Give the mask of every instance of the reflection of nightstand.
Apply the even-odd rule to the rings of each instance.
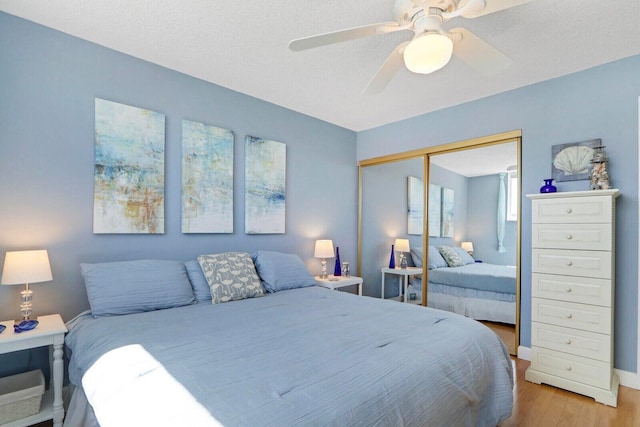
[[[50,352],[52,363],[50,387],[43,396],[40,410],[37,414],[11,422],[7,426],[26,426],[53,419],[55,427],[61,427],[64,416],[64,410],[62,397],[63,365],[62,357],[63,353],[64,335],[67,330],[59,314],[37,317],[39,325],[33,330],[20,333],[13,333],[13,327],[14,321],[6,321],[0,322],[7,327],[0,335],[0,354],[46,346],[50,346]]]
[[[353,276],[335,276],[331,275],[326,278],[321,278],[318,276],[314,277],[319,286],[334,290],[343,287],[356,285],[358,290],[358,295],[362,296],[362,286],[363,280],[361,277]]]
[[[392,274],[404,277],[403,278],[403,284],[404,292],[402,295],[403,289],[399,287],[399,296],[403,295],[405,296],[404,301],[409,302],[407,297],[407,293],[408,281],[409,276],[418,275],[424,274],[422,268],[415,267],[399,268],[390,268],[386,267],[381,269],[382,276],[381,293],[381,298],[384,299],[385,295],[384,289],[385,287],[385,274]]]

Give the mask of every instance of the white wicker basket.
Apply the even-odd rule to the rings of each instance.
[[[0,425],[36,414],[40,411],[41,401],[45,386],[44,376],[40,370],[35,370],[16,375],[0,378]]]

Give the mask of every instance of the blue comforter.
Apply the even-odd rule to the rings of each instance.
[[[446,267],[429,270],[428,274],[429,282],[453,286],[479,290],[512,294],[516,294],[516,267],[483,263],[474,263],[458,267]]]
[[[83,387],[102,427],[134,425],[291,426],[359,425],[368,426],[495,426],[511,414],[513,377],[511,360],[503,344],[492,331],[477,322],[458,315],[414,305],[353,295],[317,287],[283,291],[262,297],[214,305],[201,304],[143,313],[94,319],[88,314],[70,323],[66,344],[71,351],[69,371],[72,382]]]

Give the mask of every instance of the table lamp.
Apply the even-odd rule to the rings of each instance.
[[[471,242],[462,242],[461,244],[461,248],[467,252],[470,254],[468,255],[473,255],[474,248],[473,247],[473,243]]]
[[[334,255],[333,243],[332,240],[325,239],[323,240],[316,240],[315,245],[314,258],[321,258],[321,266],[322,268],[320,278],[324,279],[328,277],[326,267],[327,263],[326,258],[332,258]]]
[[[32,312],[32,292],[29,288],[29,283],[36,283],[50,281],[52,280],[52,275],[47,250],[31,250],[29,251],[10,251],[6,252],[2,276],[0,284],[5,285],[11,285],[24,284],[25,288],[21,293],[21,299],[20,312],[24,320],[28,320]]]
[[[400,268],[406,269],[407,267],[407,261],[404,253],[410,251],[409,239],[395,239],[395,250],[399,252],[400,254]]]

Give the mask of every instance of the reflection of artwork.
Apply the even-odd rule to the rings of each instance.
[[[429,184],[429,205],[428,210],[429,232],[429,237],[439,237],[440,233],[441,225],[441,187],[433,184]]]
[[[95,165],[94,188],[94,233],[164,233],[164,143],[165,119],[163,114],[95,98]]]
[[[232,131],[191,121],[182,120],[182,233],[233,233],[233,150],[234,136]]]
[[[446,188],[442,188],[442,218],[441,233],[441,237],[453,237],[454,225],[453,226],[454,210],[454,190]]]
[[[285,189],[286,167],[286,145],[283,143],[247,136],[245,151],[245,234],[285,234]]]
[[[408,235],[422,235],[423,229],[423,211],[424,199],[423,194],[424,188],[422,180],[416,177],[408,176],[407,185],[408,183]]]
[[[574,143],[562,144],[552,146],[552,177],[558,182],[580,180],[588,180],[590,176],[591,166],[590,162],[593,156],[594,150],[593,148],[601,145],[601,139],[592,140]]]

